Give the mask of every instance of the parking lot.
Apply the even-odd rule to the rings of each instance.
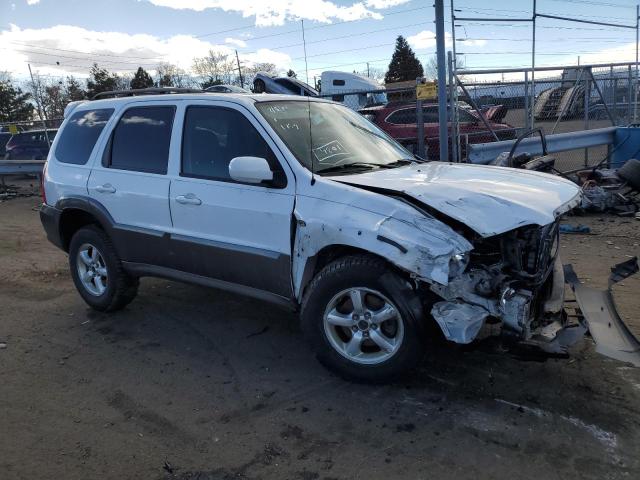
[[[477,478],[640,478],[640,370],[596,354],[589,340],[576,346],[570,359],[514,358],[486,342],[474,346],[434,345],[420,368],[409,378],[388,386],[355,385],[332,376],[316,362],[300,335],[295,315],[267,304],[223,292],[156,279],[143,279],[138,298],[125,310],[111,315],[90,311],[77,294],[68,273],[66,256],[46,241],[38,217],[38,195],[0,202],[0,343],[0,478],[228,479]],[[640,254],[638,220],[608,216],[571,217],[567,221],[591,226],[591,235],[563,235],[562,256],[590,284],[605,288],[610,265]],[[622,315],[636,334],[640,333],[640,275],[616,284],[614,291]]]

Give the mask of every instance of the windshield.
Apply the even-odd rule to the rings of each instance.
[[[412,154],[359,114],[343,106],[328,103],[295,101],[256,102],[256,107],[302,165],[311,170],[313,158],[313,171],[319,174],[324,172],[334,174],[337,170],[387,168],[414,160]]]
[[[382,105],[386,104],[387,102],[387,98],[386,93],[372,93],[368,95],[367,102],[367,106]]]

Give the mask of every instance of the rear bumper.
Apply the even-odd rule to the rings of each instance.
[[[48,240],[59,248],[65,250],[60,231],[60,223],[61,211],[53,207],[46,204],[42,204],[40,210],[40,218]]]

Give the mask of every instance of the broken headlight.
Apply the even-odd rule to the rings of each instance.
[[[452,256],[449,262],[449,278],[456,277],[464,272],[469,263],[469,252],[459,253]]]

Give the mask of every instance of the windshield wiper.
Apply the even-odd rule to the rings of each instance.
[[[385,164],[383,164],[377,165],[381,168],[394,168],[405,165],[416,163],[416,161],[409,159],[399,159],[392,162]]]
[[[330,172],[341,171],[352,169],[364,169],[368,170],[372,169],[376,167],[381,167],[381,165],[379,164],[363,162],[354,162],[352,163],[348,163],[337,165],[332,166],[318,170],[316,173],[321,174],[326,172]]]

